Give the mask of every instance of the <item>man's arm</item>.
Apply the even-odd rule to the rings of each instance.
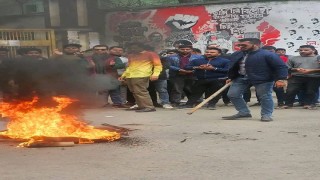
[[[271,66],[270,68],[274,71],[275,75],[275,79],[278,80],[283,80],[287,79],[288,75],[288,67],[277,54],[273,53],[271,53],[267,55],[266,59],[269,66]]]

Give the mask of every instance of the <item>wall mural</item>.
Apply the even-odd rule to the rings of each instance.
[[[309,44],[320,48],[320,13],[317,8],[320,4],[317,0],[302,4],[296,1],[288,1],[286,2],[246,3],[239,4],[215,5],[185,7],[167,8],[134,12],[115,12],[107,14],[106,19],[106,27],[107,31],[106,36],[109,44],[117,44],[124,45],[128,42],[133,41],[141,41],[146,42],[155,47],[159,51],[165,48],[173,48],[180,44],[193,44],[193,46],[204,50],[208,44],[218,44],[223,48],[233,51],[237,50],[235,45],[238,39],[250,37],[255,37],[260,38],[264,45],[271,45],[279,48],[283,48],[287,49],[288,54],[297,54],[295,52],[300,45]]]

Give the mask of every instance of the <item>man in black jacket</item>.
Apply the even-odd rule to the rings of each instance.
[[[235,120],[241,118],[251,118],[252,116],[243,98],[244,91],[251,85],[255,87],[257,95],[261,102],[261,121],[266,121],[264,122],[272,121],[272,115],[274,107],[272,95],[272,89],[274,85],[274,81],[276,81],[276,87],[284,86],[288,75],[288,71],[287,67],[280,57],[274,53],[269,52],[265,50],[260,49],[261,41],[255,38],[247,38],[243,39],[240,39],[238,45],[242,51],[235,52],[231,57],[231,61],[227,83],[233,81],[233,83],[228,92],[228,96],[238,112],[236,115],[222,117],[226,120]]]

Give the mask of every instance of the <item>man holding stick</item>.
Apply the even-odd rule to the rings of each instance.
[[[261,121],[266,122],[272,121],[272,115],[274,108],[272,93],[273,86],[280,87],[285,86],[288,73],[288,69],[285,63],[281,60],[279,56],[275,54],[262,49],[260,49],[261,41],[255,38],[247,38],[239,40],[240,51],[236,52],[231,55],[231,61],[227,83],[233,81],[228,92],[228,96],[238,112],[237,114],[229,116],[221,117],[225,120],[235,120],[243,118],[251,118],[252,116],[248,107],[243,98],[244,91],[251,85],[255,87],[257,95],[261,102]]]

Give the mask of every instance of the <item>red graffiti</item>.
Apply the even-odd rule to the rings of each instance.
[[[210,15],[206,9],[205,6],[197,6],[195,7],[180,7],[170,8],[158,9],[154,16],[153,15],[152,23],[154,23],[156,28],[158,28],[163,29],[166,33],[170,32],[170,28],[166,25],[166,21],[167,21],[169,17],[179,15],[186,15],[199,17],[198,18],[197,22],[191,29],[194,34],[200,33],[199,32],[203,26],[208,26],[208,22],[212,19]]]
[[[128,13],[124,12],[120,12],[112,14],[109,19],[109,23],[107,24],[110,24],[110,30],[115,31],[113,32],[117,31],[117,28],[120,23],[127,21],[137,20],[142,21],[146,19],[150,16],[152,12],[150,11],[143,11],[145,12]]]
[[[262,22],[257,28],[260,32],[264,32],[263,33],[261,36],[261,42],[265,45],[274,45],[275,43],[276,42],[280,40],[279,38],[280,36],[280,31],[278,30],[267,22]]]

